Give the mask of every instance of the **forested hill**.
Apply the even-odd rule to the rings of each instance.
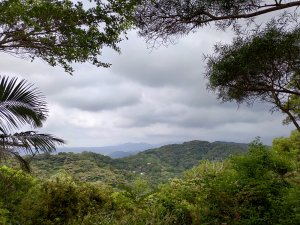
[[[129,180],[134,179],[139,176],[149,179],[151,183],[156,184],[163,182],[170,178],[177,176],[181,176],[182,172],[199,164],[199,160],[221,160],[233,154],[245,153],[247,150],[247,144],[243,144],[228,142],[215,142],[211,143],[206,141],[192,141],[181,144],[175,144],[163,146],[159,148],[147,150],[139,153],[133,156],[119,159],[113,159],[107,156],[91,152],[75,153],[59,153],[55,155],[44,154],[36,156],[32,161],[31,165],[35,174],[41,177],[46,178],[62,170],[66,171],[78,179],[85,181],[89,181],[93,182],[97,181],[112,184],[116,184],[125,183]]]
[[[185,170],[190,168],[198,164],[200,160],[206,159],[211,160],[221,160],[233,154],[244,153],[247,149],[247,144],[243,144],[230,142],[215,142],[211,143],[206,141],[196,141],[185,142],[182,144],[178,144],[166,145],[159,148],[147,150],[136,155],[121,159],[121,161],[124,161],[130,165],[136,166],[137,162],[147,162],[154,163],[159,161],[162,164],[174,167],[180,170]]]

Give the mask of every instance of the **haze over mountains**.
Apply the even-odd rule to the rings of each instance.
[[[139,152],[146,150],[160,147],[166,144],[154,144],[144,143],[140,142],[142,143],[126,143],[118,145],[111,146],[93,147],[61,147],[57,149],[57,152],[69,152],[80,153],[85,151],[88,152],[92,152],[100,154],[109,156],[112,158],[120,158],[136,154]]]

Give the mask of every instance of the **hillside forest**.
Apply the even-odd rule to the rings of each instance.
[[[292,0],[281,1],[245,0],[97,0],[84,1],[56,0],[0,0],[0,53],[33,60],[38,59],[53,67],[59,66],[68,74],[74,74],[75,64],[88,63],[97,67],[110,68],[110,62],[102,61],[103,48],[120,52],[119,42],[126,41],[127,32],[134,29],[153,48],[173,44],[175,40],[208,26],[223,31],[231,30],[234,36],[231,43],[216,43],[213,54],[205,56],[206,64],[205,77],[208,82],[207,87],[222,103],[233,102],[250,106],[259,102],[270,107],[270,112],[279,112],[286,116],[282,123],[293,126],[289,137],[274,137],[271,147],[264,145],[259,137],[247,144],[219,141],[213,142],[195,140],[151,149],[126,157],[116,159],[92,152],[73,153],[69,152],[55,152],[57,147],[64,144],[65,140],[52,134],[38,132],[50,115],[45,95],[30,81],[9,75],[0,74],[0,224],[9,225],[201,225],[298,225],[300,220],[300,51],[300,33],[298,9],[300,1]]]
[[[298,196],[300,192],[299,159],[299,150],[300,138],[299,133],[295,131],[287,138],[278,138],[273,141],[272,147],[264,146],[258,139],[247,145],[229,143],[214,143],[195,141],[173,146],[164,146],[158,149],[150,150],[126,158],[114,159],[94,153],[84,152],[80,154],[68,153],[60,153],[56,155],[40,155],[32,161],[32,174],[16,169],[12,161],[9,166],[1,166],[1,214],[0,220],[2,224],[223,224],[298,224],[300,205]],[[183,160],[180,155],[185,153],[189,149]]]

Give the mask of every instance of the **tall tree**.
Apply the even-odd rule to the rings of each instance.
[[[299,106],[300,98],[300,50],[299,46],[300,36],[300,27],[287,31],[274,26],[270,26],[262,31],[251,36],[236,38],[231,45],[220,45],[215,48],[216,55],[209,57],[208,64],[207,76],[209,80],[209,88],[217,93],[218,97],[223,101],[231,101],[252,103],[257,100],[273,104],[273,110],[279,110],[288,116],[285,122],[292,122],[300,132],[300,127],[298,123],[300,116]]]
[[[84,3],[67,0],[0,0],[0,51],[24,57],[28,57],[32,59],[39,58],[54,66],[58,65],[63,67],[67,72],[72,73],[73,70],[71,64],[76,63],[88,62],[97,66],[107,67],[111,64],[102,61],[99,57],[103,47],[111,48],[119,52],[120,50],[117,45],[121,38],[121,34],[125,32],[130,26],[132,20],[131,13],[135,5],[135,0],[109,0],[105,1],[97,0],[91,0]]]
[[[34,155],[40,152],[50,152],[54,151],[57,144],[62,144],[65,142],[61,139],[48,134],[41,134],[34,131],[29,131],[17,133],[14,133],[15,130],[20,128],[25,125],[29,125],[33,128],[41,127],[47,116],[47,109],[44,97],[39,90],[35,88],[24,80],[19,80],[16,78],[9,78],[4,76],[0,76],[0,160],[6,159],[8,157],[13,157],[19,162],[24,169],[29,170],[28,162],[23,159],[20,153],[20,151]]]

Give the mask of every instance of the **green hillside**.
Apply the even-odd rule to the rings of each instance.
[[[170,178],[182,176],[182,172],[199,164],[199,161],[206,159],[213,160],[221,160],[233,154],[245,153],[248,145],[244,144],[221,142],[191,141],[180,144],[175,144],[163,146],[159,148],[148,150],[129,157],[118,159],[113,159],[107,156],[91,152],[75,153],[59,153],[54,155],[44,154],[36,156],[31,162],[31,166],[34,174],[42,178],[48,178],[61,171],[65,171],[73,176],[78,180],[92,182],[101,182],[115,186],[115,185],[124,184],[138,177],[142,177],[149,180],[153,184],[158,184],[166,181]]]
[[[243,144],[227,142],[215,142],[211,143],[206,141],[198,141],[185,142],[182,144],[175,144],[163,146],[159,148],[147,150],[136,155],[117,160],[116,167],[121,170],[131,171],[132,173],[136,173],[144,176],[150,179],[151,181],[156,183],[163,182],[170,178],[177,176],[181,176],[182,172],[199,164],[199,161],[207,159],[210,160],[222,160],[233,154],[241,154],[247,152],[247,145]]]
[[[249,150],[244,154],[220,161],[203,160],[196,166],[185,171],[181,177],[168,180],[163,185],[155,186],[168,176],[155,180],[153,175],[163,174],[161,170],[157,171],[150,169],[155,165],[157,169],[165,168],[164,174],[174,176],[186,167],[191,166],[184,161],[189,159],[197,161],[197,157],[204,158],[217,159],[235,152],[245,152],[246,146],[238,144],[217,142],[213,143],[195,141],[185,143],[181,145],[171,145],[156,149],[150,150],[132,157],[116,160],[95,153],[85,152],[81,154],[67,153],[62,153],[55,155],[41,155],[32,162],[36,176],[4,166],[0,167],[0,224],[15,225],[19,224],[30,225],[40,224],[55,225],[73,225],[77,224],[88,225],[145,225],[185,225],[202,224],[263,225],[284,224],[299,225],[300,205],[299,197],[300,192],[299,151],[299,133],[293,133],[290,138],[279,138],[274,140],[272,148],[263,145],[258,139],[249,144]],[[62,169],[68,171],[73,177],[65,173],[59,173],[49,179],[37,179],[36,175],[46,177],[57,172]],[[145,171],[143,177],[153,179],[148,182],[144,179],[136,179],[132,182],[127,182],[141,174],[136,170]],[[185,152],[190,157],[184,157],[181,152]],[[122,179],[125,185],[121,185],[116,188],[115,184],[122,184]],[[97,182],[83,182],[78,179],[84,180]],[[136,169],[135,173],[129,169]]]
[[[48,178],[60,172],[67,172],[75,178],[81,181],[88,182],[100,182],[112,185],[120,184],[125,183],[124,171],[120,171],[114,167],[114,160],[107,156],[104,156],[100,154],[89,152],[85,152],[81,153],[59,153],[54,155],[46,154],[42,154],[35,157],[31,162],[31,166],[33,174],[41,178]]]

